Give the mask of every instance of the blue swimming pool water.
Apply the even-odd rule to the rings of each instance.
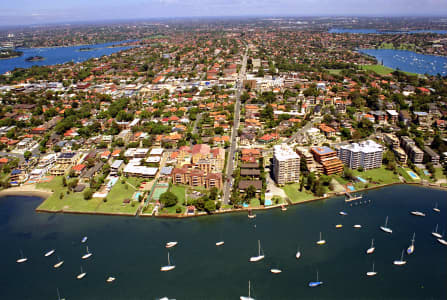
[[[411,171],[407,171],[407,172],[413,179],[417,179],[418,177],[415,173]]]
[[[270,200],[265,200],[265,205],[267,206],[268,205],[272,205],[272,201]]]
[[[354,186],[350,185],[346,186],[352,191],[356,191],[355,190]]]

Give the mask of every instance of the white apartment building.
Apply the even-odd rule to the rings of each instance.
[[[283,144],[274,146],[273,161],[273,171],[274,179],[278,185],[283,185],[287,183],[299,181],[300,165],[300,159],[299,155],[295,151],[286,144]]]
[[[366,140],[366,141],[344,145],[337,147],[337,154],[341,161],[351,169],[357,169],[362,166],[366,170],[381,167],[382,163],[382,158],[384,150],[382,146],[371,140]]]

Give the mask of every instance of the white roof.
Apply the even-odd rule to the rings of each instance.
[[[291,159],[298,159],[300,158],[298,154],[291,148],[286,144],[282,144],[280,145],[275,145],[274,148],[274,154],[275,158],[279,161],[283,161]]]
[[[124,160],[115,160],[111,166],[111,168],[116,169],[117,169],[122,165],[123,161]]]
[[[155,176],[158,170],[158,168],[149,167],[141,166],[137,166],[130,164],[128,164],[124,169],[124,171],[125,173],[140,174],[144,175]]]
[[[151,156],[147,158],[146,161],[146,162],[151,163],[156,163],[160,162],[161,158],[160,156]]]
[[[161,155],[163,153],[164,149],[162,148],[153,148],[150,153],[150,155]]]
[[[398,116],[398,114],[396,110],[387,110],[388,113],[392,116]]]
[[[376,152],[383,151],[383,147],[375,142],[371,140],[367,140],[362,142],[349,144],[350,145],[344,145],[339,148],[343,149],[346,149],[350,151],[355,152],[371,153]]]

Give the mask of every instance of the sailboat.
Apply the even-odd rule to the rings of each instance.
[[[347,212],[341,211],[338,213],[343,216],[347,216],[349,214],[345,213]]]
[[[216,246],[220,246],[224,245],[224,241],[218,241],[220,242],[216,242]]]
[[[81,243],[85,243],[87,241],[88,237],[86,236],[84,236],[81,241]]]
[[[84,278],[85,277],[87,273],[85,272],[83,272],[83,270],[82,265],[80,268],[81,272],[82,273],[78,274],[76,278],[79,280]]]
[[[57,268],[61,267],[64,262],[65,261],[60,260],[59,256],[58,258],[58,262],[56,264],[55,263],[53,267],[57,269]]]
[[[53,249],[49,251],[44,254],[45,257],[48,257],[52,255],[53,253],[54,255],[55,249]]]
[[[165,248],[171,248],[177,245],[179,243],[176,241],[171,241],[173,242],[168,242],[166,243]]]
[[[318,270],[317,273],[317,277],[316,281],[313,281],[309,282],[308,286],[311,287],[316,287],[321,285],[324,283],[321,281],[319,281],[318,276],[319,278]]]
[[[418,216],[425,217],[425,213],[418,211],[411,211],[410,213],[413,215]]]
[[[89,252],[89,249],[87,245],[86,249],[87,253],[82,256],[82,259],[87,259],[91,257],[92,255],[93,254]]]
[[[440,212],[440,209],[438,207],[438,203],[436,203],[435,207],[432,209],[436,212]]]
[[[61,298],[60,295],[58,287],[57,290],[58,300],[65,300],[65,298]]]
[[[399,266],[407,264],[405,263],[407,262],[403,260],[404,253],[404,249],[403,248],[400,260],[396,260],[392,263],[395,263],[393,264]]]
[[[170,254],[168,251],[168,265],[164,266],[161,267],[160,271],[167,272],[165,271],[170,271],[174,269],[175,269],[176,266],[175,265],[171,265],[170,260]]]
[[[297,260],[298,259],[301,257],[301,253],[298,248],[295,256]]]
[[[363,226],[359,224],[355,224],[354,226],[353,224],[353,228],[359,229]]]
[[[438,224],[437,224],[434,232],[432,232],[432,235],[437,238],[440,239],[442,239],[442,235],[437,232],[438,228]]]
[[[374,243],[374,239],[372,239],[371,243],[371,247],[366,250],[367,255],[368,254],[372,254],[375,250]]]
[[[326,243],[326,241],[322,239],[322,234],[320,231],[320,239],[315,243],[318,245],[322,245]]]
[[[251,297],[251,285],[249,280],[248,283],[248,296],[240,296],[240,300],[255,300],[255,299]]]
[[[21,258],[17,259],[16,262],[19,263],[23,263],[27,261],[29,259],[25,257],[24,256],[22,250],[20,250],[21,256]]]
[[[109,276],[106,280],[107,283],[111,283],[115,281],[117,279],[115,277]]]
[[[282,272],[282,270],[274,268],[273,268],[269,271],[274,274],[278,274]]]
[[[252,262],[256,262],[261,260],[264,259],[264,255],[262,254],[261,256],[261,249],[260,240],[258,240],[258,255],[256,256],[250,257],[249,261]]]
[[[441,238],[436,239],[438,240],[438,242],[442,244],[447,246],[447,241]]]
[[[367,272],[366,275],[369,276],[373,276],[377,275],[377,272],[374,271],[374,262],[372,265],[372,271]]]
[[[407,249],[407,254],[409,254],[409,255],[413,253],[414,251],[414,250],[415,234],[414,232],[413,237],[411,241],[412,243]]]
[[[392,233],[392,229],[388,228],[387,225],[388,221],[388,217],[387,215],[384,226],[380,226],[380,229],[385,232],[388,233],[392,234],[390,233]]]

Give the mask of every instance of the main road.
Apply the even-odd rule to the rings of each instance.
[[[231,141],[230,148],[228,156],[226,169],[225,173],[225,177],[223,193],[223,203],[228,205],[231,192],[232,178],[233,170],[235,162],[235,153],[237,146],[237,138],[239,126],[240,118],[240,105],[241,107],[240,98],[243,87],[243,80],[245,79],[246,71],[246,67],[248,51],[248,45],[243,56],[242,65],[238,77],[236,85],[236,97],[234,109],[234,120],[231,135]]]

